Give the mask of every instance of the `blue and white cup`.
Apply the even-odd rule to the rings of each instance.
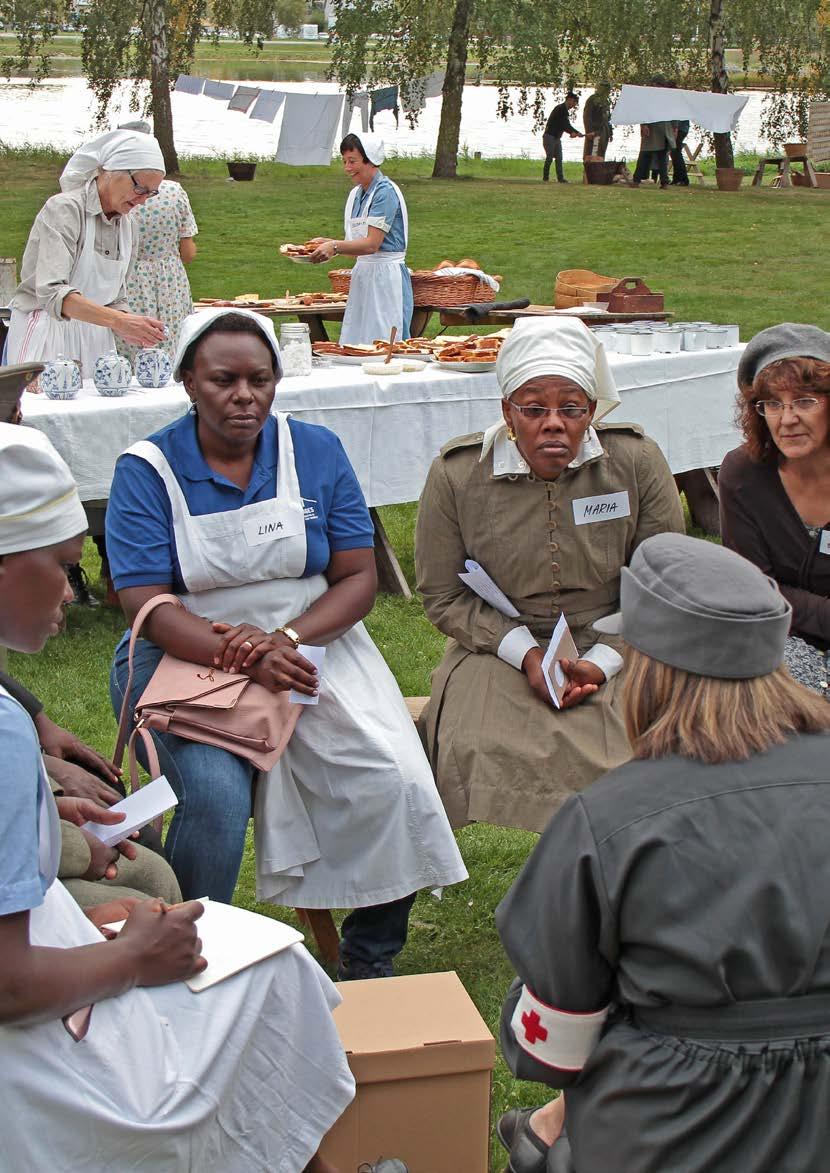
[[[56,358],[46,363],[40,377],[40,387],[49,399],[58,400],[67,400],[76,398],[82,386],[82,379],[79,365],[75,360],[59,354]]]
[[[139,350],[136,359],[135,373],[138,383],[144,388],[159,388],[165,386],[170,380],[172,373],[172,363],[166,352],[159,348],[148,348]]]
[[[99,394],[106,397],[117,397],[125,394],[132,380],[132,369],[128,360],[113,350],[101,355],[96,359],[93,375],[94,383]]]

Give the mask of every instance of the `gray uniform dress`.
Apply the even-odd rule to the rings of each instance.
[[[576,1173],[820,1173],[830,1169],[830,854],[830,739],[825,735],[800,736],[748,761],[709,766],[679,758],[629,762],[570,800],[555,817],[496,915],[503,942],[520,978],[509,993],[502,1017],[502,1047],[517,1076],[567,1089],[566,1122]],[[515,1006],[527,995],[521,983],[543,1004],[574,1016],[612,1005],[602,1033],[581,1070],[564,1071],[533,1058],[535,1046],[510,1025]]]

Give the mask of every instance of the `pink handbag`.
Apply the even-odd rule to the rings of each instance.
[[[147,601],[135,617],[129,642],[128,679],[121,711],[114,760],[120,767],[125,747],[129,747],[131,790],[138,787],[135,738],[140,735],[146,747],[151,775],[155,778],[161,772],[154,743],[148,731],[153,729],[224,749],[245,759],[262,771],[268,771],[277,761],[286,747],[303,707],[289,703],[287,691],[273,693],[243,674],[227,673],[217,668],[184,661],[165,653],[135,707],[135,728],[128,739],[129,701],[133,678],[133,661],[135,644],[147,616],[160,604],[173,604],[184,609],[180,600],[173,594],[160,594]]]

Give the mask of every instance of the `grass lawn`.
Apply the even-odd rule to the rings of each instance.
[[[826,293],[826,234],[830,197],[820,192],[755,190],[723,195],[711,188],[637,191],[540,184],[538,164],[519,160],[463,161],[458,182],[432,181],[429,159],[392,161],[387,171],[405,187],[413,230],[409,261],[416,268],[471,254],[490,271],[505,274],[504,296],[550,301],[557,270],[576,267],[644,278],[680,317],[739,323],[744,337],[786,318],[830,327]],[[264,295],[329,287],[324,269],[297,268],[277,255],[277,244],[324,232],[340,233],[346,184],[339,169],[292,169],[263,162],[253,184],[229,184],[220,162],[186,160],[184,179],[200,227],[199,254],[190,272],[194,295],[215,296],[254,291]],[[472,879],[444,893],[442,901],[421,894],[413,912],[411,939],[398,964],[401,973],[455,968],[494,1032],[501,1001],[511,975],[494,930],[492,913],[535,841],[531,834],[477,825],[458,836]],[[11,656],[11,669],[43,698],[52,717],[100,748],[112,748],[115,730],[106,690],[109,660],[123,626],[118,613],[103,607],[94,612],[71,610],[66,634],[36,657]],[[381,597],[367,623],[406,695],[424,695],[443,642],[427,621],[418,600]],[[0,233],[0,255],[21,257],[31,222],[42,202],[55,190],[62,159],[43,153],[0,154],[0,186],[6,193]],[[382,509],[384,521],[411,582],[414,504]],[[539,1101],[539,1089],[517,1084],[500,1061],[495,1074],[493,1116],[515,1103]],[[237,891],[238,903],[253,907],[252,853],[249,849]],[[97,579],[97,554],[88,542],[87,569]],[[291,918],[292,914],[265,906],[258,910]],[[504,1167],[496,1145],[493,1170]]]

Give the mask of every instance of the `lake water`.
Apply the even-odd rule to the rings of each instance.
[[[3,122],[0,142],[8,146],[45,145],[69,151],[93,134],[94,99],[83,78],[55,78],[31,89],[24,78],[0,82]],[[281,117],[273,124],[251,120],[245,115],[227,110],[225,104],[207,97],[172,93],[175,139],[180,155],[224,156],[235,152],[266,159],[275,155]],[[497,118],[497,90],[490,86],[465,86],[460,148],[487,158],[504,157],[543,158],[541,134],[533,128],[532,115],[515,114],[506,121]],[[440,120],[441,97],[429,99],[416,127],[412,130],[402,115],[398,128],[390,111],[379,114],[375,120],[375,131],[383,135],[389,153],[403,155],[433,154]],[[751,92],[739,124],[735,150],[753,152],[770,150],[760,133],[763,92]],[[617,129],[607,157],[635,159],[640,136],[636,128]],[[137,117],[129,108],[130,87],[125,87],[110,105],[109,127]],[[274,83],[266,88],[313,93],[336,93],[336,84],[310,81]],[[566,138],[562,141],[565,159],[582,159],[582,140]],[[548,111],[562,98],[549,90]],[[359,115],[355,112],[352,130],[359,130]],[[578,110],[575,124],[581,128],[581,118]],[[688,142],[695,144],[694,128]],[[583,90],[582,100],[592,91]]]

